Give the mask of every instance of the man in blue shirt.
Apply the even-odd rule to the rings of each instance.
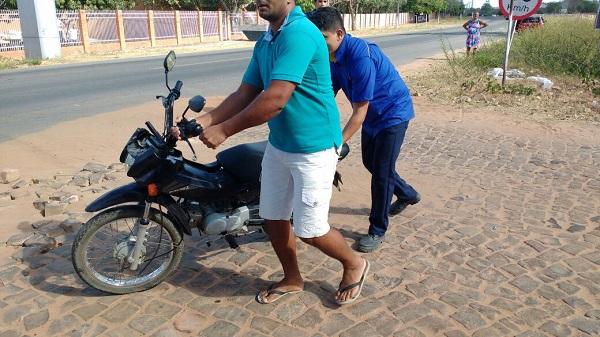
[[[259,15],[270,23],[270,28],[256,43],[252,57],[239,88],[212,111],[198,118],[198,122],[204,129],[201,139],[208,147],[215,148],[231,136],[247,128],[269,122],[269,140],[262,163],[260,202],[260,214],[266,221],[266,225],[272,245],[282,265],[284,273],[283,279],[258,293],[255,299],[262,304],[272,303],[285,295],[301,291],[304,283],[298,267],[295,236],[342,263],[344,271],[335,299],[339,305],[354,302],[360,294],[369,269],[369,262],[354,253],[339,232],[328,224],[329,203],[332,191],[331,185],[338,156],[335,150],[342,145],[339,115],[332,90],[327,47],[320,32],[294,4],[293,0],[256,0]],[[293,228],[290,219],[293,211],[294,219]]]
[[[333,89],[336,94],[341,89],[352,104],[353,114],[343,130],[343,139],[346,143],[362,125],[361,143],[363,164],[372,175],[371,186],[372,205],[369,219],[370,223],[369,232],[359,240],[358,249],[363,252],[372,252],[382,245],[389,222],[388,214],[393,215],[400,213],[409,205],[417,204],[420,200],[420,195],[396,173],[395,165],[409,122],[415,116],[410,92],[393,65],[377,46],[366,41],[346,34],[341,15],[334,7],[323,7],[308,14],[309,18],[323,34],[329,50]],[[398,199],[391,205],[393,195]]]

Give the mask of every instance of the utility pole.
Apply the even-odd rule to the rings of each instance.
[[[55,2],[47,0],[17,0],[17,5],[19,13],[21,29],[23,40],[26,58],[33,59],[43,59],[61,57],[61,47],[58,29]]]

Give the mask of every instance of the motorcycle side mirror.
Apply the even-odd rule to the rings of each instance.
[[[176,58],[175,52],[172,49],[167,55],[164,60],[163,65],[166,73],[172,70],[175,64]]]
[[[206,101],[204,97],[200,95],[196,95],[189,100],[188,105],[191,110],[197,113],[201,112],[205,105]]]

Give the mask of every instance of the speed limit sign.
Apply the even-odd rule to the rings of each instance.
[[[505,17],[509,17],[510,13],[511,1],[512,3],[512,10],[513,20],[521,20],[526,18],[536,13],[542,4],[542,0],[499,0],[499,7],[501,11]]]

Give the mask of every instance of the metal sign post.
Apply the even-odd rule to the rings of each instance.
[[[506,40],[505,56],[503,66],[502,87],[504,87],[506,79],[506,73],[508,65],[509,54],[512,41],[518,20],[524,19],[534,14],[538,10],[542,3],[542,0],[499,0],[499,7],[504,16],[508,17],[508,26]]]
[[[514,1],[510,0],[510,9],[508,18],[508,24],[506,41],[505,56],[503,66],[502,82],[501,83],[502,87],[506,86],[505,85],[507,68],[511,42],[512,42],[513,10],[513,5]]]

